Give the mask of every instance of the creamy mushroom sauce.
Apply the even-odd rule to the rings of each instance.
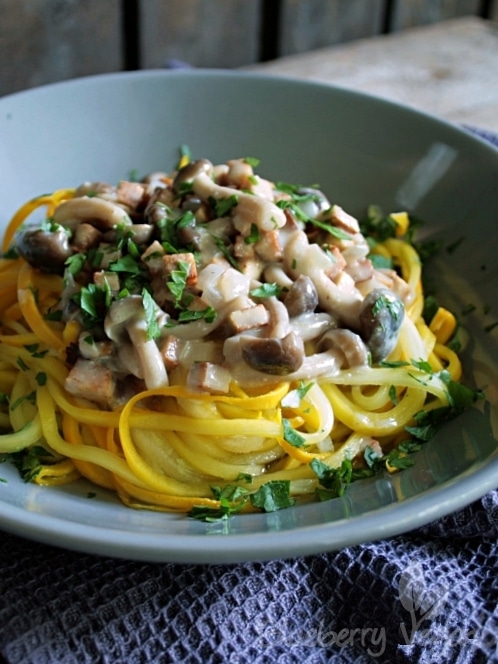
[[[341,368],[377,362],[388,356],[396,343],[403,316],[414,295],[407,283],[392,269],[375,269],[369,257],[369,247],[357,220],[316,189],[274,183],[255,174],[253,160],[235,159],[218,166],[203,158],[186,164],[172,173],[152,173],[139,182],[122,180],[116,187],[102,182],[82,184],[40,227],[26,226],[17,233],[16,242],[20,254],[37,269],[64,274],[64,289],[58,306],[65,321],[75,320],[82,326],[78,344],[67,354],[71,368],[65,386],[70,393],[96,401],[105,408],[115,408],[139,391],[174,384],[185,385],[189,390],[228,393],[232,381],[247,389],[288,380],[312,379],[337,373]]]

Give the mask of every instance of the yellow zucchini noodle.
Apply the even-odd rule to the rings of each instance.
[[[462,366],[450,343],[458,326],[452,313],[437,305],[428,324],[424,318],[421,260],[409,237],[409,216],[404,211],[381,217],[392,232],[367,238],[356,220],[317,190],[271,182],[254,174],[254,160],[237,159],[218,166],[184,157],[172,174],[154,173],[139,182],[122,181],[117,186],[89,183],[36,198],[23,205],[7,226],[0,265],[0,391],[2,395],[0,453],[23,466],[25,477],[41,485],[59,485],[83,476],[96,485],[115,491],[126,505],[137,508],[184,512],[223,507],[223,494],[246,509],[276,509],[326,487],[336,471],[370,471],[377,461],[388,471],[395,471],[413,448],[405,447],[420,414],[453,408],[450,386],[461,380]],[[284,488],[287,496],[280,504],[246,500],[266,486]],[[28,472],[35,457],[35,472]]]

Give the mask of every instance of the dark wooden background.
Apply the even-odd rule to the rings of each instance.
[[[498,19],[498,0],[0,0],[0,95],[52,82],[82,76],[124,70],[170,66],[178,62],[200,67],[235,68],[324,47],[466,15],[475,15],[488,19]]]

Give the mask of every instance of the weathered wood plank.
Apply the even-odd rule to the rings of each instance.
[[[464,123],[498,132],[498,31],[495,23],[474,17],[461,17],[438,24],[420,27],[388,35],[320,49],[305,54],[288,56],[275,61],[247,68],[256,71],[301,78],[333,84],[369,93],[405,104],[458,123]]]
[[[280,55],[290,55],[378,34],[381,30],[383,19],[383,0],[318,0],[283,0],[281,22]]]
[[[14,0],[0,0],[0,95],[51,82],[87,75],[119,70],[122,65],[120,0]]]
[[[395,0],[391,29],[395,31],[417,26],[441,22],[447,19],[468,15],[478,15],[480,4],[480,0]]]
[[[165,3],[161,0],[141,0],[140,8],[141,38],[141,59],[143,68],[162,67],[170,60],[179,60],[198,67],[216,67],[230,68],[256,62],[259,56],[259,3],[245,0],[169,0]]]

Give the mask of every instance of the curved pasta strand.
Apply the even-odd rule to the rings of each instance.
[[[0,435],[0,453],[11,453],[20,451],[37,443],[42,437],[42,429],[40,419],[38,415],[30,422],[27,422],[24,427],[16,432]]]
[[[426,393],[420,389],[408,388],[400,402],[388,411],[379,413],[357,408],[346,395],[335,384],[329,383],[323,387],[333,404],[338,418],[353,430],[373,436],[383,436],[395,434],[402,430],[412,419],[415,413],[421,410],[425,402]]]
[[[36,300],[36,283],[37,277],[34,273],[34,271],[28,263],[24,263],[19,271],[18,288],[18,298],[22,313],[32,330],[36,330],[37,334],[41,340],[49,346],[57,350],[62,350],[65,346],[62,336],[58,334],[47,324],[38,308]]]
[[[42,425],[42,431],[47,441],[50,441],[50,447],[60,455],[75,459],[98,464],[111,472],[123,477],[133,483],[137,481],[137,478],[122,459],[113,454],[99,448],[86,446],[73,445],[64,440],[59,433],[54,403],[51,397],[48,387],[40,387],[37,391],[37,402],[40,414],[40,418]]]
[[[56,206],[65,199],[73,197],[75,191],[72,187],[71,189],[61,189],[56,191],[51,194],[39,196],[28,201],[20,208],[12,218],[4,234],[2,249],[4,253],[9,249],[15,234],[20,227],[33,212],[37,209],[44,206],[48,209],[46,213],[48,217],[52,216]]]

